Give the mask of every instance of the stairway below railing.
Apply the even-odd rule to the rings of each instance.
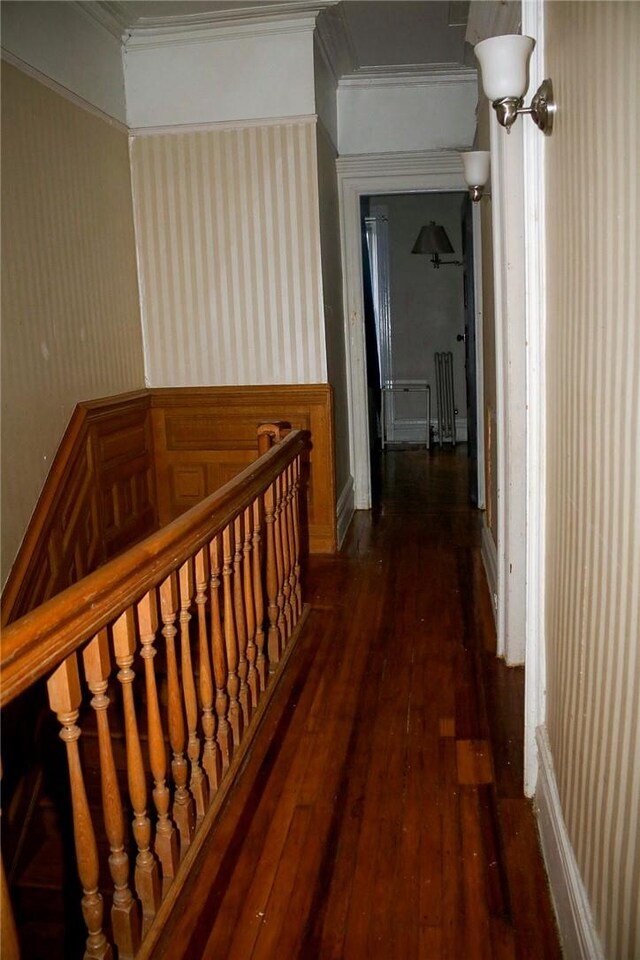
[[[0,703],[4,707],[45,679],[49,704],[57,718],[66,752],[77,872],[82,889],[81,905],[87,932],[84,957],[110,958],[115,945],[120,960],[149,954],[160,925],[164,922],[260,719],[279,664],[300,627],[303,613],[300,563],[301,523],[301,457],[307,441],[302,430],[282,436],[277,424],[259,428],[262,456],[232,481],[182,516],[6,628],[2,638],[2,683]],[[80,741],[83,731],[94,736],[101,813],[92,808],[93,784]],[[11,920],[3,924],[3,958],[20,956]],[[3,908],[9,910],[3,874]],[[12,757],[3,757],[5,771]]]

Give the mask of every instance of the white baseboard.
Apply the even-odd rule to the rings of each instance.
[[[355,510],[354,501],[354,480],[350,475],[339,496],[337,503],[337,545],[339,550],[341,548]]]
[[[536,740],[538,751],[538,777],[535,796],[535,807],[542,850],[546,866],[564,954],[567,960],[605,960],[595,928],[590,906],[564,820],[555,775],[551,751],[545,725],[536,728]]]
[[[481,554],[489,588],[494,619],[497,624],[497,610],[498,590],[497,567],[497,552],[495,543],[491,532],[485,521],[483,525],[481,539]]]

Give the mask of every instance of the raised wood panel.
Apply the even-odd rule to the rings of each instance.
[[[101,527],[105,559],[108,559],[139,540],[157,527],[153,448],[148,399],[145,395],[144,402],[129,404],[112,412],[110,416],[97,418],[92,425],[92,437],[96,460],[95,479],[100,503],[104,506],[109,502],[109,508],[102,516]]]
[[[155,503],[152,437],[149,419],[149,398],[145,391],[78,404],[61,444],[4,591],[2,601],[2,623],[7,623],[21,616],[96,568],[111,557],[148,534],[158,526]]]
[[[150,390],[155,454],[158,511],[160,523],[165,524],[214,491],[257,457],[256,429],[261,422],[286,420],[292,427],[309,431],[311,438],[307,467],[309,550],[315,553],[335,552],[336,546],[336,514],[332,400],[330,385],[314,385],[242,386],[238,387],[155,389]]]
[[[260,422],[288,420],[292,427],[310,431],[312,445],[307,464],[309,548],[312,552],[333,552],[336,548],[332,400],[329,385],[246,387],[147,390],[79,404],[68,426],[2,596],[2,624],[15,620],[186,510],[230,480],[257,457],[257,427]]]

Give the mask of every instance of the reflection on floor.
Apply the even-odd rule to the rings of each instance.
[[[340,556],[310,559],[305,597],[312,608],[272,707],[183,902],[179,918],[163,942],[166,957],[250,960],[381,960],[415,958],[422,960],[554,960],[560,953],[530,805],[522,796],[523,673],[495,660],[493,620],[479,555],[479,515],[468,506],[466,451],[418,451],[386,452],[380,459],[382,501],[375,510],[356,514]]]

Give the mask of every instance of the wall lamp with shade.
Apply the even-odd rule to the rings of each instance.
[[[490,158],[490,151],[468,151],[459,153],[464,167],[464,177],[469,189],[470,198],[474,202],[479,202],[483,194],[483,189],[489,178]]]
[[[551,79],[545,79],[534,96],[530,107],[524,108],[524,98],[529,82],[529,61],[535,45],[535,40],[529,36],[515,35],[489,37],[477,44],[474,49],[481,68],[483,89],[495,109],[499,123],[509,131],[519,113],[528,113],[542,132],[551,136],[556,108]]]
[[[442,265],[462,265],[462,261],[444,261],[440,259],[440,254],[454,253],[454,249],[443,226],[432,221],[423,226],[420,231],[412,249],[412,254],[431,255],[431,261],[436,270]]]

